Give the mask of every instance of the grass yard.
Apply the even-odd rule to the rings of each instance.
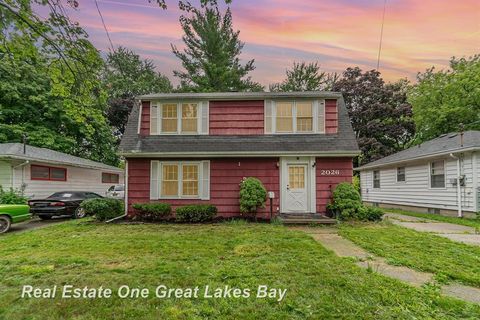
[[[189,225],[106,225],[72,221],[42,229],[0,237],[0,302],[0,319],[220,319],[394,319],[455,319],[480,317],[480,306],[440,296],[432,287],[417,289],[357,267],[352,260],[338,258],[304,233],[272,225],[231,223],[195,226]],[[137,299],[121,299],[115,296],[110,299],[20,299],[22,285],[46,287],[64,284],[97,287],[101,285],[115,289],[123,285],[148,288],[154,292],[156,286],[162,284],[171,287],[211,286],[216,287],[230,286],[255,290],[259,284],[288,289],[286,297],[281,303],[273,299],[238,298],[222,299],[160,299],[153,296]],[[367,235],[375,244],[380,236],[391,245],[382,250],[399,249],[392,244],[387,231],[398,231],[394,226],[362,227],[357,234],[354,229],[342,229],[344,233],[362,243]],[[451,258],[459,261],[468,257],[467,265],[474,259],[459,247],[459,255]],[[404,243],[417,255],[418,248],[409,243]],[[405,234],[413,237],[412,242],[419,238],[414,234]],[[437,253],[452,253],[440,249]],[[435,258],[429,255],[427,261]]]
[[[409,211],[405,211],[400,209],[384,209],[384,212],[389,212],[401,214],[416,217],[443,222],[456,224],[468,226],[480,229],[480,219],[470,218],[465,217],[461,218],[448,216],[444,216],[436,214],[422,213],[413,212]]]
[[[434,273],[439,281],[456,280],[465,284],[480,287],[480,247],[454,242],[442,237],[423,232],[419,232],[387,223],[373,224],[341,225],[340,234],[374,254],[387,258],[389,263],[413,268],[422,271]]]

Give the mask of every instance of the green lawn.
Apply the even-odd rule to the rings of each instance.
[[[480,247],[454,242],[442,237],[397,226],[386,222],[375,224],[366,224],[344,225],[340,226],[340,234],[374,254],[388,259],[391,264],[401,265],[436,274],[438,280],[456,280],[473,286],[480,287]]]
[[[0,319],[225,319],[322,319],[326,318],[373,319],[441,319],[480,318],[480,306],[440,296],[432,287],[418,289],[357,267],[352,260],[338,258],[302,232],[289,230],[282,226],[258,224],[174,225],[107,225],[73,221],[25,233],[11,234],[0,237]],[[109,299],[20,299],[22,285],[45,287],[65,284],[96,287],[101,285],[115,289],[123,285],[149,288],[153,293],[156,286],[162,284],[171,287],[188,287],[209,285],[213,287],[229,286],[254,289],[261,285],[287,289],[286,298],[280,302],[273,299],[238,298],[222,299],[158,299],[153,295],[148,298],[128,299],[113,298]]]
[[[416,217],[444,222],[462,225],[469,226],[477,228],[480,228],[480,219],[468,218],[464,217],[464,218],[453,217],[449,216],[444,216],[436,214],[423,213],[419,213],[401,210],[402,209],[384,209],[383,208],[384,212],[389,212],[401,214]]]

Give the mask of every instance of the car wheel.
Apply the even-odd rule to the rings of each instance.
[[[52,218],[52,216],[40,216],[38,217],[42,220],[51,220]]]
[[[4,233],[8,231],[9,230],[11,225],[11,221],[9,217],[5,216],[0,216],[0,233]]]
[[[79,207],[75,210],[74,217],[76,219],[80,219],[85,217],[86,215],[86,213],[84,209],[80,207]]]

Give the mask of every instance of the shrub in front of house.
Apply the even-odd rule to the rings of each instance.
[[[195,223],[212,221],[217,214],[218,210],[214,205],[189,205],[185,206],[177,207],[175,211],[176,213],[176,221],[181,222],[186,222]]]
[[[123,201],[115,199],[105,198],[98,198],[85,200],[80,205],[84,210],[87,215],[94,215],[96,220],[103,221],[109,220],[122,215],[124,212],[124,206]]]
[[[333,201],[327,207],[330,211],[334,212],[337,219],[342,220],[376,221],[381,220],[383,213],[381,209],[373,207],[365,206],[362,202],[360,194],[352,184],[345,182],[337,185],[333,193]]]
[[[240,204],[240,211],[242,215],[251,216],[256,216],[257,210],[260,208],[264,208],[267,196],[267,192],[264,186],[260,180],[256,178],[252,177],[247,177],[249,178],[244,178],[240,184],[240,196],[239,200]]]
[[[141,220],[148,221],[159,221],[165,219],[171,215],[171,205],[166,203],[136,203],[132,205],[133,209],[137,212],[135,217]]]
[[[11,188],[7,190],[4,190],[1,185],[0,188],[0,204],[27,204],[27,200],[28,200],[24,195],[23,190],[19,189],[15,189]]]

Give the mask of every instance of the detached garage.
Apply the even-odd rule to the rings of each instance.
[[[55,151],[48,149],[35,147],[18,143],[5,143],[0,145],[0,185],[4,188],[13,188],[17,189],[24,188],[25,195],[30,198],[44,198],[55,192],[64,191],[91,191],[104,196],[110,186],[124,183],[124,170],[116,167]]]
[[[397,208],[421,212],[435,213],[460,216],[465,215],[472,215],[480,210],[480,131],[466,131],[468,132],[446,134],[434,139],[365,165],[357,169],[360,173],[362,198],[366,203],[382,207]]]

